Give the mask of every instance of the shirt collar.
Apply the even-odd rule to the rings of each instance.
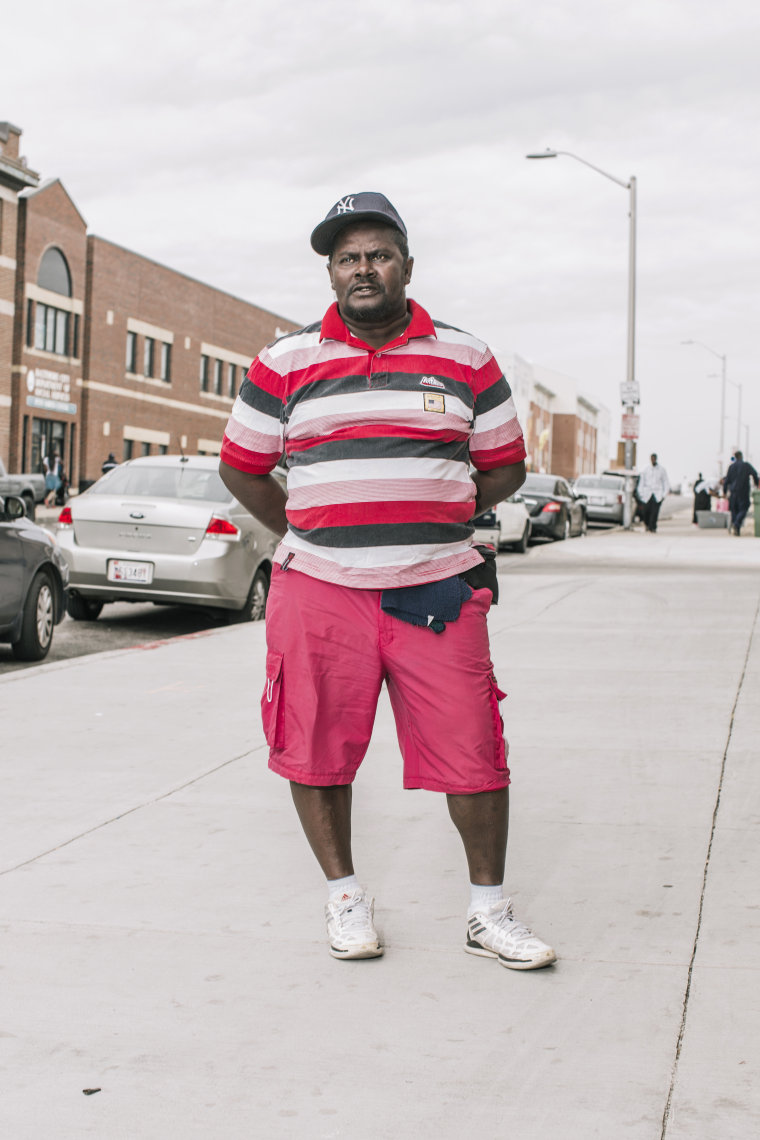
[[[396,347],[405,344],[409,339],[431,336],[436,337],[436,331],[432,320],[426,310],[412,299],[407,299],[407,306],[411,316],[411,321],[405,330],[396,338],[381,348]],[[332,339],[363,347],[373,351],[377,351],[360,339],[354,336],[341,317],[337,302],[334,302],[326,312],[321,325],[320,340]]]

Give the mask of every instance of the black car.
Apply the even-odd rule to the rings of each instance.
[[[574,492],[565,479],[552,474],[540,474],[530,472],[520,491],[530,515],[533,537],[545,537],[559,540],[585,534],[587,530],[587,501],[584,495]]]
[[[51,646],[54,628],[65,616],[68,579],[68,566],[52,534],[27,519],[23,499],[10,495],[0,499],[0,642],[10,643],[14,656],[19,660],[38,661],[46,656]]]

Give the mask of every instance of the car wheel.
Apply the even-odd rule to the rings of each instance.
[[[52,641],[55,622],[55,598],[53,584],[48,573],[42,571],[34,578],[24,606],[20,639],[11,645],[14,657],[19,660],[31,661],[43,659],[48,653]]]
[[[35,521],[35,514],[36,506],[34,496],[26,494],[22,496],[24,503],[26,514],[30,521]]]
[[[72,619],[79,621],[96,621],[102,610],[104,603],[97,601],[86,599],[76,592],[70,592],[67,601],[67,612]]]
[[[562,527],[561,533],[555,535],[555,539],[561,541],[567,540],[570,535],[570,522],[569,517],[565,517]]]
[[[529,535],[530,535],[530,526],[527,522],[521,538],[519,541],[512,544],[512,550],[523,555],[527,551]]]
[[[585,512],[582,515],[580,533],[579,531],[579,536],[586,536],[588,531],[588,518]]]
[[[249,590],[245,605],[238,611],[226,611],[227,620],[231,624],[261,620],[265,617],[266,604],[269,588],[269,575],[265,569],[259,568],[255,574]]]

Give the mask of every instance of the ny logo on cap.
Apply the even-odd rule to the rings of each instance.
[[[354,196],[347,196],[338,202],[335,208],[338,214],[343,214],[347,212],[354,212]]]

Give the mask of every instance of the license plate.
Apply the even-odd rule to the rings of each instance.
[[[107,580],[114,582],[126,582],[144,584],[151,584],[153,575],[153,563],[111,559],[107,563]]]

